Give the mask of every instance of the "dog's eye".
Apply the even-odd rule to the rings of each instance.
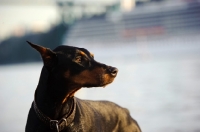
[[[81,63],[82,59],[82,57],[81,56],[77,56],[75,60],[76,60],[77,63]]]

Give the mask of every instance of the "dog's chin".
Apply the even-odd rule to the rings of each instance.
[[[98,84],[87,84],[82,87],[88,88],[97,87],[101,87],[105,88],[105,87],[113,82],[113,80],[111,80],[107,82],[102,82]]]
[[[112,77],[107,74],[103,74],[98,77],[100,78],[97,78],[96,83],[90,82],[89,82],[83,85],[85,86],[82,86],[88,88],[97,87],[103,87],[103,88],[107,86],[107,85],[112,83],[114,81],[115,77]]]
[[[103,85],[99,86],[104,88],[108,85],[112,83],[114,79],[112,80],[111,80],[102,84]]]

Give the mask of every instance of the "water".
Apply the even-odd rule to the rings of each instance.
[[[85,47],[95,54],[95,59],[101,62],[117,67],[119,70],[119,74],[113,83],[104,88],[83,89],[77,92],[76,96],[83,99],[102,100],[109,100],[129,109],[131,114],[138,122],[144,132],[199,132],[200,130],[200,58],[200,47],[198,37],[194,37],[186,40],[173,38],[172,40],[164,41],[159,46],[160,41],[148,42],[144,41],[134,44],[109,45],[105,47],[97,44],[91,45],[79,45],[77,46]],[[4,66],[0,66],[0,102],[1,108],[0,117],[0,131],[5,132],[13,131],[18,132],[24,131],[28,112],[34,95],[34,91],[37,85],[42,64],[43,63],[27,63],[29,64],[24,64]]]

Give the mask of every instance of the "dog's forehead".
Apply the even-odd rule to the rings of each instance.
[[[72,54],[70,55],[74,54],[73,55],[79,54],[84,55],[94,55],[87,50],[88,49],[71,46],[68,46],[62,45],[63,46],[59,46],[52,51],[57,52],[61,52],[65,54]]]
[[[81,48],[79,48],[75,51],[78,53],[82,55],[90,55],[91,54],[87,49]]]

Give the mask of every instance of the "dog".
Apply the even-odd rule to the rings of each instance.
[[[112,83],[118,72],[117,68],[100,63],[94,60],[94,55],[87,50],[83,48],[74,47],[70,46],[59,46],[52,51],[51,49],[38,45],[32,43],[27,41],[31,47],[37,50],[40,54],[42,58],[44,65],[42,69],[38,85],[35,91],[35,97],[29,112],[25,129],[26,132],[142,132],[137,122],[130,116],[129,111],[125,108],[123,108],[116,104],[108,101],[96,101],[82,100],[78,98],[74,97],[75,92],[84,87],[88,88],[95,87],[104,87],[109,84]]]

